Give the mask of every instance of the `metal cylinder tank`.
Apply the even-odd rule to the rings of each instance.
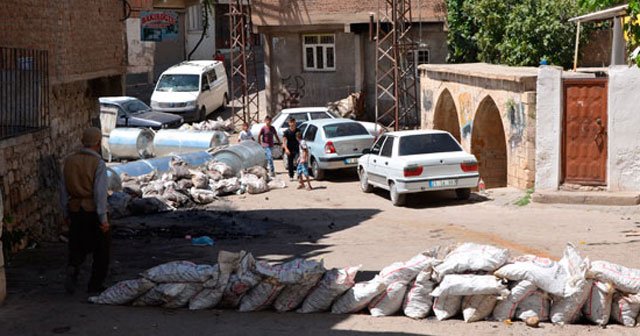
[[[212,154],[213,160],[224,163],[230,166],[236,174],[239,174],[241,170],[255,166],[261,166],[266,167],[267,164],[265,152],[261,145],[253,141],[245,141],[238,144],[235,144],[226,148],[216,151]]]
[[[204,131],[182,130],[163,130],[157,132],[154,139],[154,149],[156,156],[166,156],[172,154],[181,154],[206,150],[228,144],[228,138],[224,132],[220,131]]]
[[[144,128],[114,128],[109,135],[109,151],[112,158],[127,159],[136,159],[153,157],[154,153],[153,147],[154,137],[154,133],[152,130]]]

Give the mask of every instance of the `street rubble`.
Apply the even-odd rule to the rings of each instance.
[[[220,117],[215,120],[207,120],[197,123],[188,124],[184,124],[178,129],[181,130],[208,131],[222,131],[227,132],[227,134],[235,132],[235,128],[231,118],[224,120]]]
[[[243,251],[236,253],[220,251],[216,265],[199,265],[186,261],[176,261],[156,266],[141,273],[139,279],[121,281],[99,295],[89,298],[90,303],[111,305],[156,306],[168,308],[187,307],[192,310],[219,308],[237,309],[242,312],[274,309],[279,312],[294,311],[301,313],[329,312],[336,314],[352,314],[367,311],[373,316],[386,316],[402,314],[414,319],[424,319],[432,313],[440,321],[461,316],[465,322],[488,321],[499,321],[509,325],[514,320],[524,321],[529,327],[538,327],[539,322],[551,322],[559,325],[586,322],[604,327],[611,321],[630,327],[636,326],[640,304],[640,271],[603,261],[590,262],[589,258],[583,258],[572,244],[567,245],[561,260],[557,261],[531,255],[511,257],[509,250],[487,245],[465,243],[445,249],[438,248],[418,254],[407,262],[397,262],[383,269],[371,280],[355,283],[355,278],[361,266],[326,269],[321,261],[308,260],[300,258],[276,265],[254,259],[251,253]]]
[[[148,174],[135,177],[130,176],[124,173],[120,176],[122,191],[113,192],[108,198],[109,212],[113,218],[120,218],[132,215],[142,215],[176,210],[180,208],[191,208],[209,204],[227,195],[256,194],[264,193],[274,189],[282,189],[287,187],[286,182],[282,179],[270,177],[266,168],[259,166],[248,168],[237,174],[226,163],[211,161],[199,168],[191,168],[182,160],[174,157],[170,162],[170,171],[161,175],[154,171]]]

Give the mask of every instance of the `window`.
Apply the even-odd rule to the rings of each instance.
[[[458,152],[462,150],[458,143],[449,134],[443,133],[439,133],[437,134],[424,134],[405,136],[400,139],[399,155],[404,156],[435,153],[454,152]]]
[[[395,138],[393,137],[388,137],[386,142],[384,144],[380,155],[384,157],[391,157],[392,155],[392,151]]]
[[[199,85],[199,75],[176,75],[168,74],[162,76],[157,84],[156,91],[165,92],[194,92],[198,91]]]
[[[359,123],[353,122],[347,123],[342,123],[327,125],[323,127],[325,134],[327,138],[333,138],[353,136],[362,135],[367,135],[369,134],[365,127]]]
[[[301,134],[304,134],[305,131],[308,125],[309,124],[303,123],[304,124],[300,125],[298,129]]]
[[[207,73],[207,77],[209,81],[209,83],[213,83],[217,81],[217,75],[215,71],[216,70],[212,70],[208,72]]]
[[[308,126],[308,129],[304,137],[304,140],[309,141],[314,141],[318,129],[316,126],[312,125]]]
[[[126,103],[127,104],[123,104],[125,108],[129,113],[133,113],[133,114],[150,110],[150,108],[146,104],[141,101],[136,99]]]
[[[202,10],[203,10],[202,4],[198,4],[193,6],[188,7],[187,14],[187,28],[188,32],[201,32],[203,29],[203,14]]]
[[[423,64],[428,64],[429,62],[429,51],[427,50],[418,50],[417,55],[417,63],[418,65]]]
[[[384,136],[380,138],[379,138],[372,148],[371,153],[377,155],[379,154],[382,146],[384,142],[387,138],[388,137]]]
[[[287,115],[287,116],[280,127],[281,128],[289,128],[288,123],[289,119],[293,117],[295,119],[297,124],[299,124],[308,121],[308,118],[307,113],[294,113],[296,114],[291,114]]]
[[[319,35],[303,35],[303,56],[304,70],[309,71],[335,71],[335,35],[331,34],[323,34]]]
[[[328,113],[324,112],[312,112],[310,113],[312,121],[313,120],[322,119],[330,119],[331,117]]]

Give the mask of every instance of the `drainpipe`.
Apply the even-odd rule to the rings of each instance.
[[[625,48],[626,44],[624,38],[623,30],[622,25],[622,17],[615,17],[613,20],[614,25],[613,25],[612,48],[611,61],[611,65],[625,65]]]

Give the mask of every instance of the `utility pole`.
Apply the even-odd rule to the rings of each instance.
[[[239,121],[250,123],[259,121],[259,93],[256,60],[252,36],[251,4],[249,0],[229,0],[230,46],[230,70],[231,68],[230,92],[231,92],[229,101],[233,113],[232,117],[235,125]],[[236,101],[240,103],[240,107],[236,105]]]
[[[378,8],[376,28],[376,121],[386,127],[396,130],[416,128],[420,126],[417,98],[417,89],[416,66],[414,58],[417,47],[411,36],[412,12],[412,0],[378,0]]]

